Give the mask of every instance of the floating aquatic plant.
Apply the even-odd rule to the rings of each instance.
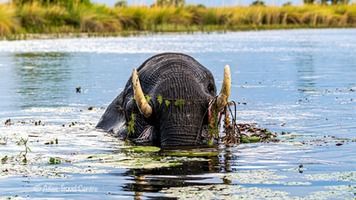
[[[168,160],[163,157],[156,156],[150,155],[151,156],[144,155],[140,153],[136,153],[130,152],[134,154],[129,155],[123,154],[101,154],[88,156],[88,161],[83,160],[83,161],[79,163],[75,163],[76,166],[86,166],[88,165],[100,168],[104,167],[105,168],[120,168],[141,169],[147,169],[167,167],[172,167],[177,166],[183,163],[178,159],[172,159]]]
[[[216,98],[210,102],[209,111],[209,123],[208,127],[209,137],[208,145],[212,145],[214,140],[220,140],[226,145],[230,145],[242,143],[250,143],[270,141],[275,141],[276,134],[271,132],[266,129],[262,129],[250,124],[237,124],[236,119],[236,103],[232,101],[225,106],[222,110],[218,110],[215,102]],[[223,123],[222,135],[220,135],[220,129],[222,121]],[[234,115],[230,106],[233,105],[235,111]]]
[[[28,144],[28,137],[27,139],[21,138],[17,143],[17,145],[23,145],[24,147],[24,151],[21,151],[19,156],[22,157],[22,162],[25,164],[27,164],[28,158],[27,160],[27,155],[30,151],[31,153],[31,149],[29,148],[27,142]]]
[[[54,144],[58,144],[58,138],[56,138],[56,139],[48,141],[49,142],[43,143],[46,145]]]
[[[7,155],[6,155],[2,158],[1,159],[1,164],[5,164],[8,160],[9,159]]]
[[[245,187],[238,185],[233,185],[218,184],[214,185],[199,186],[179,187],[174,187],[167,189],[163,190],[162,192],[166,193],[168,197],[178,197],[178,199],[242,199],[246,200],[261,199],[288,199],[289,194],[287,192],[269,189],[267,188]]]
[[[50,157],[49,160],[49,164],[55,164],[53,165],[57,164],[61,164],[61,159],[53,157]]]
[[[160,148],[159,147],[151,146],[132,146],[124,149],[130,152],[137,153],[150,153],[159,152],[160,150]]]
[[[218,156],[218,152],[216,150],[212,151],[196,150],[178,150],[174,151],[166,151],[162,152],[163,155],[168,156],[186,157],[214,157]]]
[[[247,137],[249,136],[242,135],[241,138],[241,143],[253,143],[260,142],[261,140],[261,138],[257,136],[253,136]]]
[[[352,182],[356,182],[356,171],[349,171],[347,172],[336,172],[330,173],[314,174],[310,174],[306,175],[306,177],[308,180],[331,181],[343,181]]]
[[[0,145],[6,145],[8,140],[8,137],[0,137]]]

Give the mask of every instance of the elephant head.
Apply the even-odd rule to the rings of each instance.
[[[216,97],[216,88],[213,76],[211,72],[191,57],[187,55],[176,53],[164,53],[152,57],[145,61],[138,69],[133,71],[132,75],[123,92],[110,104],[97,125],[97,127],[123,138],[128,138],[138,143],[155,145],[163,147],[182,146],[191,146],[204,144],[204,133],[208,127],[209,121],[208,112],[213,107],[218,110],[222,109],[227,105],[230,94],[231,83],[230,70],[228,66],[224,68],[224,80],[220,94]],[[208,105],[214,101],[214,106]]]

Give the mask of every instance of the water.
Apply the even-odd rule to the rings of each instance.
[[[356,137],[356,29],[325,29],[321,30],[300,30],[202,34],[183,35],[179,34],[154,35],[123,38],[87,38],[15,41],[0,41],[0,159],[8,155],[8,160],[0,165],[0,194],[5,197],[54,198],[144,198],[169,197],[227,199],[235,198],[256,199],[272,198],[277,199],[355,199]],[[224,64],[230,64],[232,73],[232,99],[241,103],[238,107],[238,122],[253,122],[277,132],[286,132],[279,143],[269,143],[245,144],[230,148],[200,149],[195,151],[209,153],[204,156],[186,158],[152,153],[133,153],[124,142],[93,129],[106,107],[123,88],[133,69],[153,54],[168,52],[183,52],[193,56],[214,74],[218,89],[221,84]],[[27,139],[31,151],[26,155],[28,164],[22,164],[24,145],[16,144],[22,138]],[[50,157],[60,159],[62,164],[54,165],[48,164]],[[79,95],[74,91],[79,85],[83,90]],[[11,119],[12,126],[5,126],[6,119]],[[49,144],[56,140],[59,144]]]

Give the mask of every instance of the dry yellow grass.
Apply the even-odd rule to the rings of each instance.
[[[6,36],[10,34],[16,33],[20,28],[19,23],[17,19],[15,11],[15,7],[14,7],[10,5],[7,5],[3,4],[5,5],[0,5],[0,36]]]
[[[26,33],[67,33],[71,32],[80,33],[118,33],[126,31],[201,31],[228,30],[265,29],[298,28],[339,27],[356,27],[356,5],[336,5],[332,6],[322,5],[289,6],[279,7],[268,6],[232,7],[207,8],[199,6],[171,7],[122,7],[112,8],[102,5],[88,3],[84,4],[77,3],[67,7],[61,4],[49,5],[45,5],[36,2],[19,6],[0,4],[0,36],[23,32]]]

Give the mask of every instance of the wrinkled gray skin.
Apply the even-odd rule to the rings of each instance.
[[[211,72],[191,57],[187,55],[175,53],[164,53],[152,57],[145,61],[138,69],[139,78],[144,94],[150,96],[149,103],[153,109],[153,113],[149,118],[145,118],[140,112],[133,98],[133,91],[131,78],[129,79],[123,92],[120,93],[109,106],[98,123],[97,128],[110,132],[117,136],[124,138],[128,137],[131,140],[137,143],[142,144],[154,145],[164,147],[203,145],[205,141],[204,137],[208,123],[208,104],[216,95],[216,89],[213,76]],[[128,125],[130,121],[134,123],[134,132],[129,132]],[[175,105],[176,100],[183,99],[184,102],[182,106]],[[160,96],[164,97],[162,104],[156,99]],[[169,99],[170,103],[168,106],[164,103],[165,99]],[[130,119],[133,113],[135,116],[135,120]]]

